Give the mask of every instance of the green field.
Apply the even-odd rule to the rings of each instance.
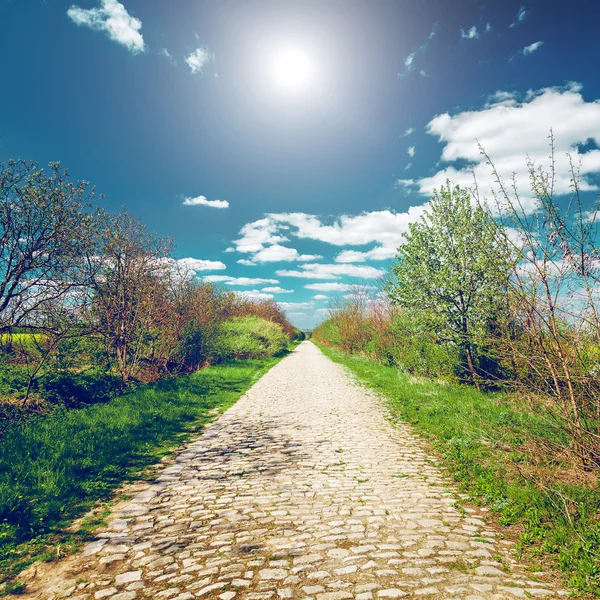
[[[26,348],[33,346],[33,342],[41,339],[43,334],[35,333],[5,333],[0,335],[0,344],[5,345],[11,343],[16,346],[22,346]]]

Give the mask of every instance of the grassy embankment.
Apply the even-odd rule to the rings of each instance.
[[[211,366],[193,374],[166,380],[112,400],[105,404],[97,404],[76,410],[59,409],[10,429],[2,438],[0,448],[0,582],[12,578],[35,560],[53,560],[56,556],[74,551],[100,523],[100,519],[87,519],[76,533],[65,532],[64,528],[74,519],[102,501],[108,501],[122,482],[143,476],[143,468],[154,463],[231,405],[259,378],[279,360],[282,356],[232,362]],[[12,582],[8,588],[19,592],[20,584]]]
[[[569,585],[579,592],[600,595],[600,490],[590,489],[574,479],[558,481],[552,491],[544,492],[535,482],[537,467],[523,450],[523,445],[537,439],[550,441],[562,433],[534,414],[518,408],[508,397],[500,394],[482,393],[468,386],[450,385],[432,380],[412,378],[393,367],[318,344],[319,348],[331,359],[347,367],[362,383],[385,396],[392,416],[412,424],[431,442],[462,491],[466,492],[476,503],[488,505],[492,508],[501,525],[508,526],[519,539],[517,548],[533,559],[548,564],[548,558],[565,573]]]

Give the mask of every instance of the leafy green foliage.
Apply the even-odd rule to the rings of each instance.
[[[435,319],[441,338],[459,348],[465,376],[475,380],[478,343],[501,311],[508,278],[509,260],[501,244],[497,242],[489,216],[478,206],[474,207],[470,193],[457,186],[452,189],[449,182],[434,194],[428,208],[420,221],[411,224],[404,243],[399,247],[397,260],[392,268],[393,279],[387,289],[394,303],[416,314],[429,314]]]
[[[62,404],[67,408],[79,408],[88,404],[107,402],[124,388],[121,379],[117,376],[105,374],[101,376],[94,374],[77,374],[69,372],[50,372],[40,378],[38,384],[39,392],[48,403],[55,404]]]
[[[389,337],[395,340],[392,364],[396,365],[406,372],[414,375],[428,377],[439,377],[452,380],[461,373],[459,351],[456,345],[441,343],[435,320],[428,313],[410,313],[406,311],[399,311],[393,315],[390,324]]]

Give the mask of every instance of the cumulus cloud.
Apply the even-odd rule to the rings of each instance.
[[[524,201],[530,203],[527,158],[549,170],[549,131],[553,131],[555,147],[556,174],[555,191],[558,195],[569,193],[571,183],[567,153],[571,153],[574,163],[580,165],[581,191],[594,191],[598,189],[590,177],[600,171],[600,149],[580,150],[579,145],[590,139],[600,144],[600,102],[586,102],[581,94],[581,86],[571,83],[561,88],[553,87],[530,92],[522,99],[511,93],[504,97],[496,95],[501,101],[476,110],[451,115],[447,113],[437,116],[427,125],[427,132],[444,144],[441,161],[447,165],[432,176],[416,180],[398,180],[398,184],[415,188],[427,197],[447,180],[466,187],[472,186],[474,174],[483,195],[496,187],[494,177],[478,147],[478,141],[490,155],[501,177],[508,179],[514,174]]]
[[[537,41],[523,48],[522,53],[525,56],[531,54],[537,50],[543,45],[543,41]]]
[[[402,137],[406,137],[414,133],[415,131],[415,129],[413,128],[408,128],[405,132]]]
[[[326,295],[322,294],[317,294],[313,296],[314,301],[315,300],[326,300],[330,298]]]
[[[414,146],[410,146],[407,150],[408,155],[412,158],[415,154],[415,146],[413,145]]]
[[[236,292],[238,296],[249,299],[254,300],[273,300],[273,295],[259,290],[246,290],[242,291]]]
[[[226,200],[209,200],[203,196],[198,196],[196,197],[186,197],[184,200],[183,205],[188,206],[194,206],[201,205],[220,209],[229,207],[229,202]]]
[[[234,241],[236,251],[246,253],[255,253],[260,251],[268,244],[275,244],[288,241],[287,237],[278,233],[281,224],[270,216],[264,218],[247,224],[243,226],[240,232],[242,237]]]
[[[384,260],[396,257],[397,246],[377,246],[369,251],[344,250],[335,257],[335,262],[340,263],[349,263],[364,262],[368,260]],[[401,245],[399,241],[398,246]]]
[[[286,289],[276,286],[273,287],[268,287],[262,288],[262,292],[267,292],[273,294],[283,294],[292,293],[295,291]]]
[[[115,0],[101,0],[101,8],[84,9],[74,5],[68,9],[67,15],[76,25],[88,27],[93,30],[103,32],[112,40],[124,46],[134,54],[144,52],[145,48],[143,37],[141,33],[142,22],[128,13],[123,4]]]
[[[489,95],[485,106],[488,107],[499,105],[511,106],[517,104],[520,95],[516,92],[507,91],[503,90],[499,90]]]
[[[217,261],[198,259],[189,257],[177,260],[177,263],[184,268],[194,272],[207,271],[222,270],[226,269],[226,265],[222,261]]]
[[[302,265],[301,270],[279,270],[275,272],[280,276],[312,279],[331,280],[341,279],[344,276],[366,279],[372,279],[381,277],[385,274],[385,270],[369,266],[346,264],[316,264],[310,264]]]
[[[269,262],[284,262],[299,261],[301,262],[315,260],[322,258],[320,255],[300,254],[296,249],[277,244],[264,248],[254,255],[253,260],[260,263]]]
[[[462,28],[461,30],[461,39],[479,39],[479,35],[476,26],[473,26],[465,32]]]
[[[210,275],[204,277],[202,280],[215,283],[223,283],[230,286],[248,286],[264,284],[278,284],[280,280],[273,279],[257,278],[239,277],[235,277],[220,275]]]
[[[210,53],[206,48],[200,47],[191,53],[185,58],[185,62],[187,63],[190,68],[192,73],[202,73],[204,67],[209,63],[214,60],[214,54]]]
[[[304,286],[307,289],[318,291],[324,291],[345,292],[349,291],[354,287],[350,284],[345,284],[337,282],[332,282],[330,283],[316,283],[308,284]]]
[[[207,271],[216,271],[226,269],[226,265],[220,261],[205,260],[189,257],[181,259],[176,259],[168,257],[163,257],[156,260],[156,264],[159,269],[165,269],[166,273],[172,276],[177,280],[181,280],[185,281],[194,279],[200,272]],[[213,276],[216,277],[224,277],[222,276]]]
[[[285,310],[304,309],[314,308],[314,303],[311,301],[307,301],[305,302],[280,302],[278,303],[281,308]]]
[[[397,246],[402,242],[404,232],[408,230],[409,223],[418,219],[423,212],[424,206],[409,207],[406,212],[398,213],[387,210],[367,212],[356,215],[343,215],[332,220],[326,220],[314,215],[303,213],[272,213],[259,220],[244,225],[239,233],[243,236],[234,241],[237,251],[257,255],[267,248],[266,256],[271,252],[278,255],[282,252],[280,242],[289,241],[289,237],[314,240],[337,246],[345,246],[377,244],[366,253],[357,253],[357,261],[362,262],[366,260],[382,260],[395,256]],[[335,262],[352,262],[342,253],[343,258]],[[305,258],[311,255],[299,255]],[[275,246],[273,251],[268,249]]]
[[[245,259],[240,259],[236,261],[239,264],[246,266],[257,266],[256,263],[252,262],[251,260]]]

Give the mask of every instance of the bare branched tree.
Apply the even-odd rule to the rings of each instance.
[[[50,174],[46,174],[35,162],[11,161],[0,169],[0,333],[18,326],[40,326],[39,314],[44,306],[64,297],[76,288],[86,285],[82,259],[86,253],[90,232],[94,225],[94,215],[88,211],[93,193],[85,182],[73,183],[68,180],[68,171],[61,169],[59,163],[50,163]]]
[[[519,191],[515,176],[508,185],[500,175],[485,150],[480,148],[495,176],[496,185],[491,202],[478,196],[479,204],[490,213],[489,223],[497,239],[513,257],[507,301],[510,316],[503,333],[492,341],[499,356],[511,371],[506,382],[549,402],[542,402],[546,414],[555,426],[567,432],[572,441],[572,450],[587,470],[600,467],[600,436],[598,430],[598,416],[600,412],[600,383],[598,379],[598,348],[600,333],[597,302],[600,282],[597,218],[597,206],[588,211],[584,210],[580,190],[578,170],[571,161],[571,195],[567,202],[558,202],[555,191],[556,176],[554,154],[554,139],[550,133],[551,165],[548,171],[530,161],[528,165],[532,197],[525,200]]]

